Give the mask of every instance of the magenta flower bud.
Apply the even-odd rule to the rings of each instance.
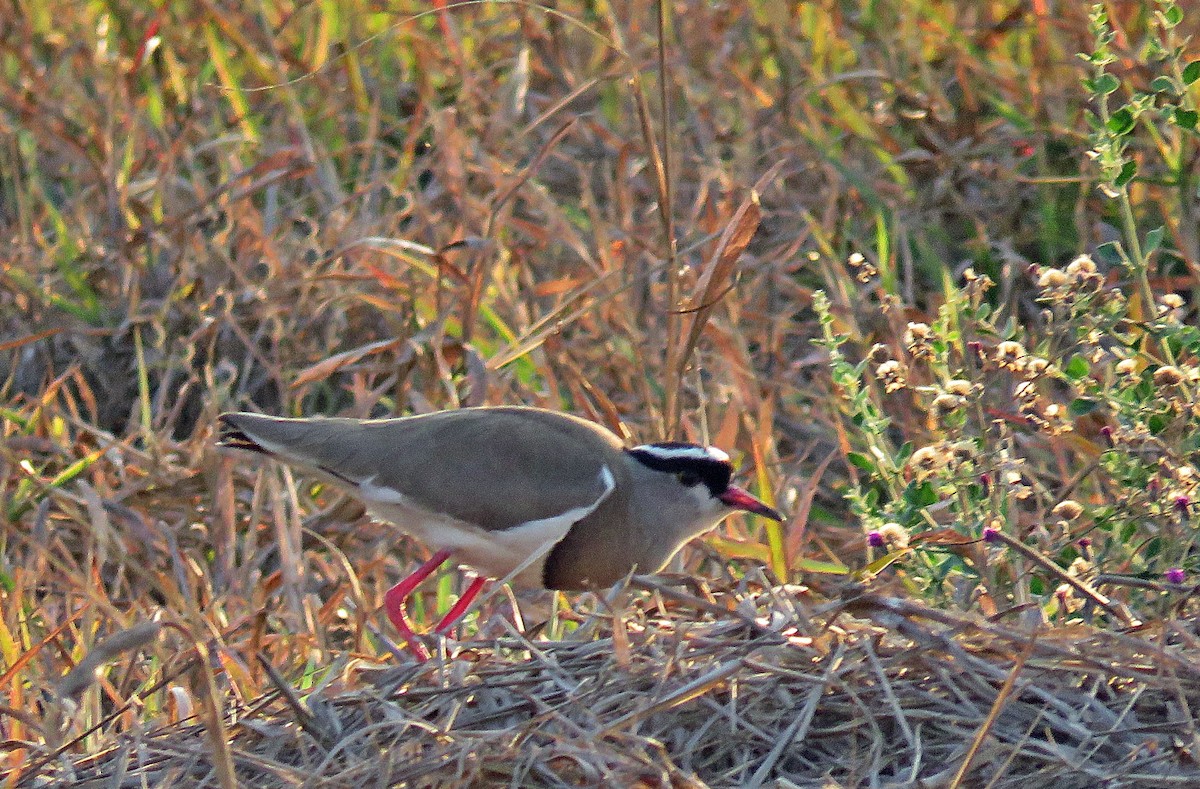
[[[880,548],[884,546],[885,542],[884,538],[880,532],[876,531],[870,531],[867,536],[867,541],[871,548]]]
[[[1099,431],[1106,441],[1109,447],[1113,447],[1115,443],[1113,438],[1114,434],[1113,428],[1108,425],[1104,425]]]
[[[1091,538],[1086,537],[1082,537],[1077,541],[1077,545],[1082,549],[1086,550],[1091,546],[1092,542]]]
[[[979,475],[978,481],[983,489],[985,496],[990,494],[991,483],[990,476],[985,473]]]
[[[1173,505],[1178,514],[1185,517],[1187,516],[1190,510],[1190,498],[1186,495],[1179,495],[1174,498]]]
[[[1187,574],[1182,568],[1175,567],[1165,571],[1164,575],[1166,582],[1176,585],[1181,585],[1186,582]]]
[[[995,542],[999,540],[999,531],[993,528],[988,527],[983,530],[983,538],[984,542],[991,543]]]

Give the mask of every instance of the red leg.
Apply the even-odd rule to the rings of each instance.
[[[412,592],[428,577],[450,558],[451,552],[447,550],[439,550],[415,571],[387,591],[384,596],[385,608],[388,617],[400,635],[420,661],[428,660],[429,655],[423,644],[418,640],[406,615],[405,604]]]
[[[483,577],[475,577],[463,594],[432,631],[439,635],[443,635],[453,628],[466,613],[470,604],[479,594],[487,579]]]

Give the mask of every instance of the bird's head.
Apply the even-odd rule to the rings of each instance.
[[[708,521],[708,528],[733,511],[746,511],[781,522],[784,516],[745,490],[731,483],[733,468],[728,455],[718,448],[682,442],[662,442],[637,446],[627,450],[628,455],[644,468],[657,473],[659,488],[665,488],[669,499],[692,503],[696,509],[695,516],[686,520]]]

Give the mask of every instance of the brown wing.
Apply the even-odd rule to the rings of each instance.
[[[291,420],[248,414],[223,415],[223,445],[251,449],[247,441],[280,460],[321,472],[354,489],[394,491],[423,508],[445,514],[489,530],[504,529],[531,521],[554,517],[570,509],[592,506],[606,489],[600,470],[607,465],[620,493],[626,469],[620,455],[621,444],[615,435],[595,424],[563,414],[527,408],[479,408],[388,420],[313,419]]]

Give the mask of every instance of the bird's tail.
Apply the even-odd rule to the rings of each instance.
[[[239,426],[238,420],[251,415],[237,413],[225,413],[218,416],[218,435],[216,444],[220,447],[250,451],[270,456],[275,454],[259,443]]]
[[[343,419],[293,419],[243,412],[231,412],[218,416],[217,447],[254,452],[299,468],[325,475],[329,480],[352,487],[359,485],[352,470],[356,449],[355,437],[360,426],[357,420]]]

